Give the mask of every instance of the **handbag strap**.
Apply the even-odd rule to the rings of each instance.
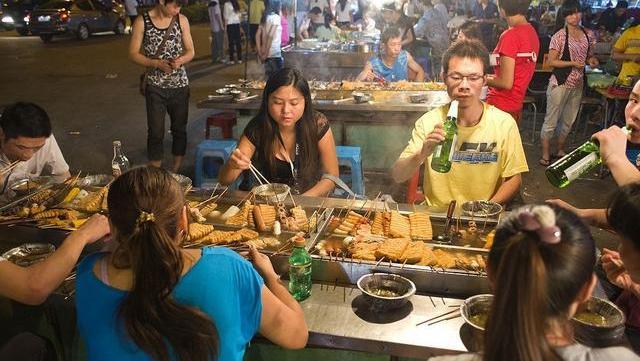
[[[151,57],[151,58],[155,58],[161,51],[164,47],[169,36],[172,27],[176,20],[177,16],[177,15],[172,18],[170,23],[168,27],[165,32],[161,42],[156,50],[156,51]]]

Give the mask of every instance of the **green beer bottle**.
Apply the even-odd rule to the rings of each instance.
[[[301,301],[309,297],[311,293],[312,283],[312,260],[310,255],[305,248],[305,239],[297,236],[294,242],[294,247],[288,261],[289,265],[289,291],[297,301]]]
[[[599,142],[595,139],[587,141],[577,148],[552,164],[546,168],[545,173],[550,183],[555,186],[560,188],[564,188],[573,181],[598,166],[602,161],[599,152]],[[631,134],[631,129],[626,127],[621,130],[627,135]]]
[[[431,164],[431,168],[436,171],[442,173],[446,173],[450,171],[452,165],[451,161],[453,154],[453,149],[455,146],[457,134],[458,100],[453,100],[450,105],[444,125],[445,138],[444,141],[437,145],[432,156]]]

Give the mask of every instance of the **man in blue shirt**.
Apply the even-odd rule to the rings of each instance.
[[[493,37],[493,31],[494,25],[499,19],[499,11],[497,5],[490,0],[480,0],[476,4],[473,10],[473,17],[479,22],[482,36],[482,41],[487,49],[493,49],[495,44]]]

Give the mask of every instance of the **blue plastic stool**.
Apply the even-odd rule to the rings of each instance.
[[[203,172],[205,158],[217,158],[222,159],[224,163],[229,159],[231,154],[237,146],[237,141],[232,139],[211,139],[207,140],[203,140],[197,147],[196,153],[195,172],[194,186],[200,187],[205,179]]]
[[[364,197],[365,191],[361,157],[361,148],[353,146],[336,146],[338,161],[340,166],[349,166],[351,170],[351,175],[340,175],[340,178],[346,183],[350,185],[353,192]]]

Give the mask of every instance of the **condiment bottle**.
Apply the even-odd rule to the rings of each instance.
[[[457,133],[458,102],[457,100],[453,100],[450,105],[444,125],[445,138],[444,141],[437,145],[432,156],[431,164],[431,168],[436,171],[442,173],[446,173],[450,171],[452,163],[451,162],[456,141]]]
[[[552,164],[546,169],[545,173],[550,183],[556,187],[563,188],[570,184],[574,180],[578,178],[598,166],[602,161],[599,151],[599,144],[596,138],[587,141],[569,153]],[[628,127],[620,129],[628,136],[632,130]]]
[[[121,147],[121,143],[118,139],[113,142],[113,148],[114,156],[112,160],[112,173],[114,177],[117,177],[129,170],[130,166],[130,162],[129,161],[122,151]]]
[[[312,260],[310,255],[305,248],[305,239],[300,236],[295,236],[294,241],[294,247],[290,257],[289,258],[289,291],[297,301],[302,301],[309,297],[311,293],[312,283]]]

